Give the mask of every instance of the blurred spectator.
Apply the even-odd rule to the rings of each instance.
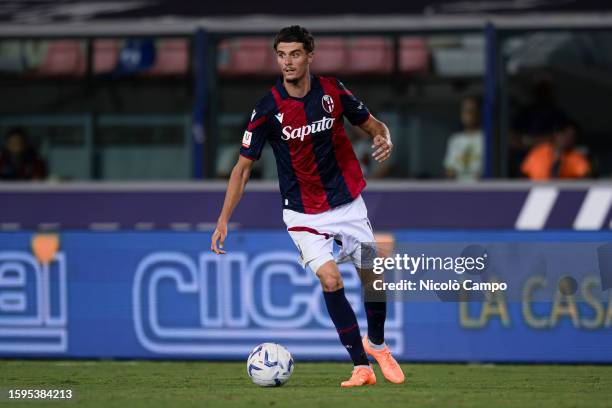
[[[547,180],[553,178],[584,178],[589,176],[591,172],[591,167],[587,158],[581,153],[575,149],[574,144],[578,132],[578,128],[576,124],[568,120],[554,131],[550,140],[539,144],[533,147],[529,152],[521,167],[523,174],[533,180]]]
[[[463,127],[463,131],[453,134],[449,139],[447,145],[446,154],[444,160],[444,166],[448,177],[460,180],[476,180],[482,177],[483,161],[483,135],[481,127],[480,108],[480,99],[472,96],[464,98],[461,103],[460,117]]]
[[[520,177],[520,166],[529,150],[534,146],[549,140],[553,132],[569,120],[565,111],[558,105],[554,80],[549,73],[537,73],[531,80],[530,99],[529,103],[521,108],[513,118],[509,135],[510,139],[510,177]]]
[[[24,130],[19,128],[13,128],[7,132],[3,145],[0,151],[0,179],[7,180],[25,180],[44,179],[47,175],[47,171],[46,164],[31,145]]]

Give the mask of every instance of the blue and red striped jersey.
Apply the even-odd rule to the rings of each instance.
[[[312,75],[311,80],[311,90],[302,98],[289,96],[280,79],[255,106],[247,129],[244,134],[240,154],[252,160],[258,160],[266,141],[271,145],[276,159],[279,182],[283,203],[283,207],[307,214],[316,214],[350,202],[356,198],[366,185],[360,166],[344,128],[343,117],[347,118],[352,125],[363,124],[370,116],[369,110],[336,78]]]

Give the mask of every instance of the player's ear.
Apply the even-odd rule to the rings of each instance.
[[[307,52],[308,63],[311,64],[313,60],[314,54],[313,50],[312,52]]]

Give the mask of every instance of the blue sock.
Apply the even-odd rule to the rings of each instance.
[[[370,365],[362,343],[360,332],[355,314],[344,293],[344,287],[334,292],[323,292],[326,305],[329,314],[336,328],[341,342],[348,351],[355,366],[362,365]]]
[[[384,343],[384,326],[386,318],[386,302],[364,302],[368,325],[368,338],[373,344],[380,345]]]

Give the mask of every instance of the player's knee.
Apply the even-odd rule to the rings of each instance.
[[[327,292],[331,292],[339,290],[343,287],[343,282],[341,276],[337,267],[333,261],[330,261],[323,265],[318,269],[316,273],[321,283],[323,290]]]
[[[319,278],[324,292],[333,292],[338,290],[342,288],[343,287],[343,283],[341,278],[340,277],[332,276],[320,276]]]

